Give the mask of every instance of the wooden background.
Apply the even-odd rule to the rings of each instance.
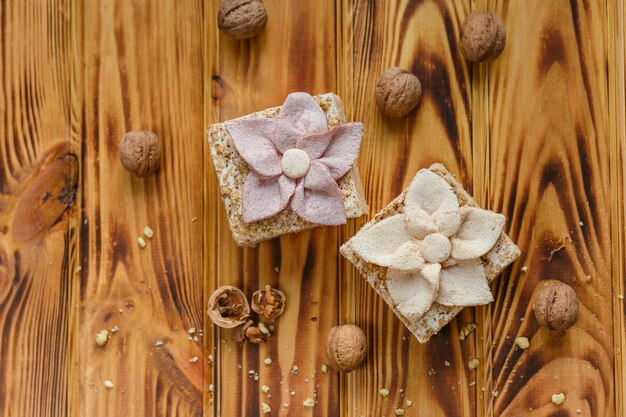
[[[410,417],[557,416],[626,417],[625,197],[625,10],[623,1],[465,0],[266,0],[270,23],[258,39],[236,42],[216,30],[217,0],[4,0],[0,7],[0,416],[259,416],[262,401],[272,405],[272,416],[393,416],[399,407]],[[467,309],[428,344],[421,347],[337,251],[367,217],[340,228],[323,228],[270,241],[254,249],[238,249],[230,237],[206,143],[205,128],[212,123],[281,103],[290,91],[317,93],[334,91],[342,96],[350,119],[367,124],[359,162],[372,215],[400,192],[419,168],[440,160],[482,204],[508,216],[507,230],[522,250],[522,257],[493,285],[496,301],[487,308]],[[216,285],[238,284],[249,295],[267,283],[280,287],[289,299],[276,333],[266,345],[239,347],[230,331],[217,331],[205,315],[206,301]],[[491,64],[470,65],[458,54],[458,31],[464,18],[472,10],[491,10],[501,16],[508,30],[504,53]],[[546,279],[560,279],[575,287],[581,302],[580,320],[563,338],[555,338],[539,328],[530,311],[537,291]],[[420,77],[425,94],[418,110],[403,120],[385,120],[374,107],[373,90],[377,78],[388,66],[403,66]],[[320,372],[325,360],[323,345],[329,327],[346,321],[364,327],[371,347],[366,366],[349,375]],[[155,131],[164,142],[163,164],[158,174],[142,180],[132,178],[117,161],[117,143],[125,131],[142,128]],[[118,328],[104,349],[94,345],[95,332]],[[475,321],[479,328],[463,342],[457,338],[461,325]],[[146,225],[156,232],[144,250],[135,241]],[[516,350],[513,339],[521,334],[530,338],[530,350]],[[551,404],[552,393],[568,395],[562,407]],[[482,365],[470,373],[466,362],[476,356]],[[301,402],[315,395],[317,405],[306,411]],[[383,386],[391,391],[386,399],[377,394]],[[105,389],[103,380],[113,381],[115,388]]]

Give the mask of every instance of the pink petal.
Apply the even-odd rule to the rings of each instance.
[[[327,148],[330,142],[334,137],[332,128],[331,130],[320,133],[307,136],[298,139],[297,142],[296,147],[303,150],[307,152],[307,153],[311,159],[319,159]]]
[[[280,165],[281,157],[272,140],[276,126],[276,121],[266,118],[255,118],[253,119],[242,119],[226,122],[225,127],[229,134],[237,151],[240,155],[248,164],[252,170],[265,177],[272,177],[280,174],[282,170]]]
[[[346,223],[345,207],[342,194],[336,182],[333,180],[328,170],[322,165],[313,160],[308,174],[298,183],[291,206],[298,216],[312,223],[323,225],[336,225]]]
[[[313,97],[306,93],[300,92],[289,94],[281,109],[274,138],[274,142],[281,153],[296,146],[297,139],[302,137],[324,132],[327,130],[327,122],[324,112]]]
[[[363,134],[363,123],[347,123],[332,128],[330,131],[333,137],[328,147],[319,161],[323,163],[329,170],[333,179],[337,180],[345,175],[351,168],[354,164],[358,156]]]
[[[286,208],[295,190],[295,181],[283,175],[275,178],[268,179],[258,175],[256,172],[252,171],[247,175],[243,191],[243,216],[244,222],[249,223],[272,217]]]

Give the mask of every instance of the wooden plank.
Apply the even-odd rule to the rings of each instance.
[[[611,268],[613,252],[610,243],[611,223],[610,142],[608,111],[607,48],[607,11],[605,2],[520,2],[490,1],[490,8],[502,17],[507,29],[507,45],[503,54],[488,67],[489,96],[486,104],[489,112],[489,168],[488,197],[490,206],[509,217],[508,230],[523,254],[509,274],[496,284],[490,333],[484,340],[486,352],[491,352],[491,367],[485,383],[485,415],[504,416],[531,415],[541,416],[556,415],[615,416],[614,372],[614,319]],[[559,279],[573,286],[579,296],[581,311],[577,324],[563,337],[555,337],[539,327],[533,315],[532,306],[542,280]],[[530,348],[524,352],[515,347],[514,340],[518,335],[530,338]],[[567,396],[560,408],[551,403],[551,395],[561,392]],[[525,274],[520,270],[523,264],[529,269]]]
[[[67,414],[68,388],[72,380],[67,371],[70,362],[68,336],[71,326],[69,319],[74,304],[70,298],[73,275],[72,258],[76,248],[75,230],[70,225],[78,180],[77,150],[70,141],[69,106],[70,94],[70,25],[68,1],[39,0],[35,1],[4,1],[0,6],[0,21],[3,29],[0,44],[0,107],[2,114],[0,121],[0,416],[57,416]]]
[[[225,331],[214,328],[207,318],[206,328],[214,330],[216,339],[216,359],[214,413],[221,416],[261,415],[261,403],[266,402],[274,410],[272,415],[299,416],[305,414],[304,399],[316,397],[317,403],[310,414],[316,416],[335,416],[339,407],[338,378],[334,372],[321,373],[320,368],[325,361],[324,340],[330,328],[338,322],[338,228],[323,228],[284,237],[261,244],[255,249],[236,248],[229,231],[223,205],[218,195],[213,167],[208,162],[205,169],[209,178],[208,205],[211,210],[208,220],[210,239],[216,241],[209,268],[212,287],[228,284],[239,286],[249,297],[266,283],[278,287],[287,295],[287,305],[284,315],[277,320],[277,329],[268,342],[260,346],[248,344],[241,346],[233,341],[236,331]],[[207,95],[208,123],[226,120],[254,111],[281,104],[290,92],[304,91],[314,94],[332,91],[336,89],[335,16],[334,3],[305,0],[295,2],[265,1],[269,17],[267,26],[259,38],[237,42],[218,31],[215,22],[219,1],[213,0],[207,9],[207,49],[217,51],[213,57],[210,53],[206,78],[212,80],[212,95]],[[267,395],[260,391],[262,384],[271,387]],[[252,370],[260,374],[257,382],[248,373]],[[270,367],[263,363],[266,357],[273,359]],[[290,372],[295,364],[298,368],[297,375]]]
[[[84,41],[77,41],[76,59],[84,65],[81,105],[77,111],[83,147],[82,160],[81,297],[79,374],[81,395],[78,414],[86,416],[199,416],[203,414],[203,373],[206,361],[202,340],[189,340],[188,328],[202,329],[203,319],[203,157],[201,146],[203,139],[203,5],[201,0],[135,2],[131,0],[115,0],[79,5],[73,10],[84,14],[73,17],[84,21]],[[125,131],[137,129],[153,130],[161,139],[163,147],[162,165],[157,173],[144,179],[136,179],[123,169],[118,159],[118,143]],[[94,335],[100,330],[118,328],[104,348],[95,346]],[[145,249],[138,247],[137,240],[146,225],[155,230]],[[104,389],[103,380],[110,380],[116,388]]]
[[[353,1],[341,2],[342,34],[338,79],[346,80],[342,87],[351,119],[366,121],[366,135],[360,159],[363,178],[372,216],[405,188],[418,170],[435,162],[443,162],[471,192],[472,166],[470,69],[457,51],[456,38],[462,19],[469,11],[470,2],[434,1]],[[474,321],[472,309],[467,309],[426,345],[420,345],[359,275],[349,267],[343,266],[341,319],[354,322],[366,328],[370,349],[367,365],[346,377],[343,389],[342,415],[349,416],[393,415],[396,409],[405,408],[408,415],[451,416],[475,416],[476,387],[469,385],[476,377],[467,370],[466,363],[475,353],[473,335],[463,342],[458,339],[459,324]],[[401,66],[415,73],[421,79],[424,95],[417,112],[404,119],[386,120],[375,107],[374,90],[378,76],[390,66]],[[383,398],[377,393],[383,386],[391,390],[389,397]],[[354,232],[354,228],[342,234],[344,241]],[[414,401],[411,408],[406,408],[407,399]]]

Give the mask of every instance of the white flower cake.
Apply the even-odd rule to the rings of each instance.
[[[487,304],[494,300],[488,283],[519,256],[519,250],[503,231],[505,216],[477,207],[473,200],[439,163],[428,168],[420,170],[405,191],[384,209],[341,248],[341,253],[355,265],[420,342],[424,343],[454,317],[463,307]]]

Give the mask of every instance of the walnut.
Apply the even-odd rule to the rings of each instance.
[[[351,372],[364,362],[367,352],[367,343],[365,335],[361,328],[353,324],[348,324],[333,327],[330,331],[326,345],[326,351],[330,365],[336,369],[347,373]]]
[[[214,291],[209,300],[208,305],[208,314],[212,321],[217,325],[224,328],[232,328],[245,323],[250,313],[250,309],[249,304],[243,292],[235,287],[226,285],[221,287]]]
[[[550,330],[564,331],[571,327],[577,320],[579,312],[579,303],[574,289],[568,285],[560,281],[553,281],[540,290],[533,307],[536,318],[541,326]]]
[[[257,291],[253,294],[251,306],[253,311],[260,315],[261,318],[267,320],[272,321],[282,314],[284,312],[286,296],[282,292],[266,284],[265,289]]]
[[[222,31],[236,39],[245,39],[254,37],[260,34],[266,25],[267,21],[267,11],[261,0],[224,0],[221,4],[218,11],[218,26]]]
[[[156,134],[150,131],[130,131],[125,134],[122,139],[119,146],[119,158],[124,168],[136,177],[144,177],[154,172],[159,168],[161,159],[161,144],[159,139]]]
[[[465,20],[461,28],[461,35],[460,45],[461,53],[470,61],[477,62],[494,60],[502,51],[506,42],[506,33],[504,25],[500,18],[494,14],[489,12],[473,12]]]
[[[255,326],[253,320],[248,320],[237,337],[236,340],[241,343],[248,341],[255,344],[259,344],[264,342],[268,339],[271,334],[271,332],[261,323]]]
[[[420,100],[422,91],[419,79],[413,74],[400,68],[395,67],[389,69],[382,74],[378,80],[375,93],[375,97],[377,105],[384,115],[391,118],[404,117],[416,107]]]

